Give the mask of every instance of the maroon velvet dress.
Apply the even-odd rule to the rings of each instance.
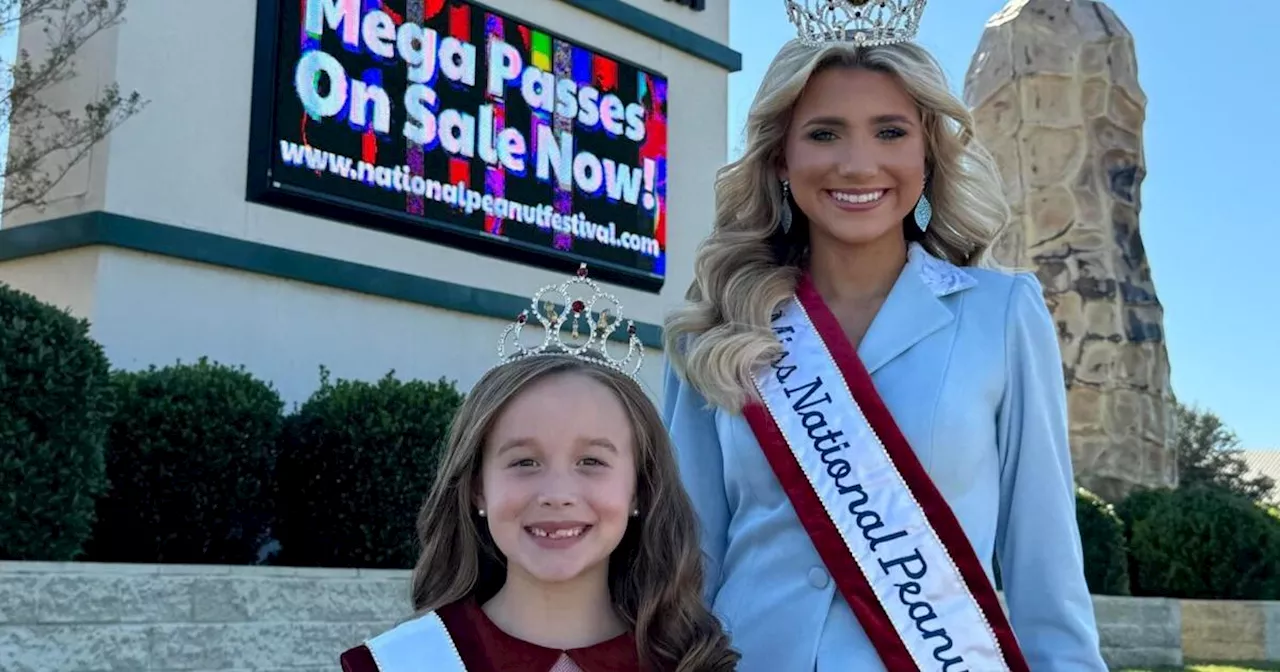
[[[566,650],[544,647],[518,639],[499,629],[488,617],[474,600],[467,599],[440,608],[437,612],[457,647],[468,672],[550,672],[565,655],[584,672],[640,672],[638,655],[633,634],[627,633],[588,647]],[[368,648],[363,644],[341,653],[340,659],[343,672],[380,672]]]

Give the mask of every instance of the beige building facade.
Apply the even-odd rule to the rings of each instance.
[[[453,379],[465,390],[496,360],[498,337],[539,287],[564,281],[585,261],[647,346],[642,381],[660,395],[662,316],[681,299],[691,279],[695,247],[712,227],[714,173],[726,161],[727,81],[742,59],[728,47],[728,4],[661,0],[382,0],[269,0],[202,4],[195,15],[186,3],[132,0],[123,26],[100,35],[80,54],[79,77],[47,93],[53,103],[74,109],[112,82],[143,94],[149,105],[103,142],[61,182],[44,211],[14,211],[0,223],[0,280],[89,319],[113,366],[130,369],[202,358],[245,367],[276,386],[288,402],[303,401],[318,385],[321,365],[337,377],[373,380],[394,369],[401,378]],[[39,37],[23,33],[21,46],[39,52]]]

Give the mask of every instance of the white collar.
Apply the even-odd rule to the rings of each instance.
[[[907,268],[913,268],[927,287],[939,298],[976,286],[977,281],[971,274],[949,262],[932,255],[919,242],[909,243]]]

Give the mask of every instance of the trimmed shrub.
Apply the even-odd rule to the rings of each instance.
[[[1219,488],[1195,487],[1188,489],[1147,491],[1127,512],[1131,519],[1130,548],[1134,572],[1132,578],[1133,592],[1138,595],[1201,599],[1280,599],[1280,523],[1258,504]]]
[[[1140,488],[1134,490],[1115,506],[1115,510],[1125,528],[1126,541],[1131,541],[1133,527],[1136,520],[1150,518],[1152,510],[1168,499],[1172,491],[1165,488]]]
[[[1077,520],[1081,538],[1086,579],[1091,593],[1106,595],[1128,595],[1130,591],[1127,548],[1123,523],[1110,504],[1083,488],[1077,488]]]
[[[204,357],[194,364],[180,364],[134,372],[118,372],[113,375],[120,407],[110,432],[107,461],[112,488],[100,505],[100,518],[91,543],[91,559],[100,561],[135,562],[254,564],[266,536],[271,510],[270,486],[276,445],[282,422],[283,401],[272,387],[243,370],[209,362]]]
[[[328,566],[382,568],[411,568],[417,559],[416,516],[435,478],[440,444],[463,397],[451,382],[399,381],[391,373],[375,383],[341,380],[333,384],[322,368],[320,389],[286,421],[279,462],[279,514],[277,536],[282,548],[278,562],[296,566]]]
[[[1138,572],[1138,568],[1131,550],[1133,541],[1133,529],[1135,521],[1149,517],[1151,510],[1165,500],[1170,490],[1163,488],[1139,488],[1132,491],[1115,506],[1115,510],[1123,525],[1127,554],[1127,564],[1131,590],[1133,594],[1141,594],[1135,582],[1135,578]]]
[[[76,560],[93,526],[96,499],[107,487],[103,450],[112,408],[108,361],[101,346],[89,337],[89,323],[27,294],[0,283],[0,483],[4,483],[0,504],[0,559],[62,561]]]

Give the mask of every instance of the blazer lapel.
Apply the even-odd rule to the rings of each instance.
[[[910,248],[906,265],[871,324],[859,348],[859,356],[868,372],[872,374],[925,338],[949,324],[955,319],[955,315],[943,300],[946,296],[972,287],[976,282],[972,275],[953,265],[930,255],[916,242]]]

